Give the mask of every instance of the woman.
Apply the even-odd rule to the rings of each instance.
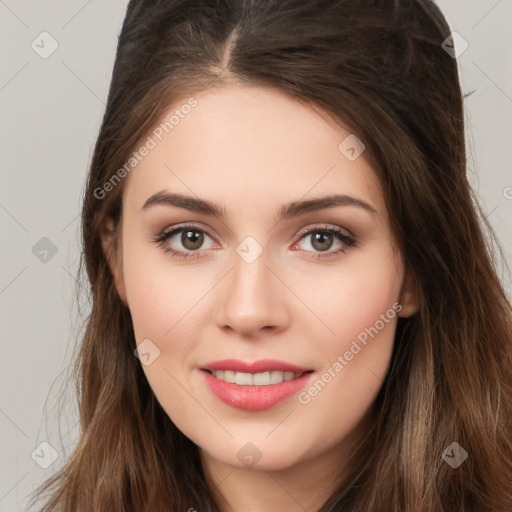
[[[205,1],[131,0],[121,32],[105,115],[93,157],[83,204],[83,257],[92,292],[92,310],[77,361],[82,435],[66,466],[46,484],[50,495],[44,511],[254,511],[258,510],[371,511],[512,511],[512,355],[511,310],[496,274],[483,229],[491,230],[475,203],[466,175],[462,98],[455,59],[442,48],[451,31],[435,3],[425,0]]]

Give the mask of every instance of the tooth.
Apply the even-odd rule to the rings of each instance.
[[[227,370],[225,370],[223,380],[224,380],[229,383],[235,383],[236,379],[236,372]]]
[[[283,382],[283,378],[284,372],[280,371],[271,371],[270,374],[270,384],[277,384]]]
[[[284,381],[289,381],[301,377],[305,372],[299,373],[276,371],[269,371],[252,374],[252,373],[230,371],[230,370],[215,370],[211,372],[213,376],[220,380],[230,383],[235,383],[239,385],[255,385],[262,386],[281,383]]]
[[[236,378],[235,380],[236,384],[241,385],[252,385],[253,383],[253,377],[251,373],[237,372],[236,373]]]
[[[270,373],[268,370],[267,372],[259,373],[255,373],[253,376],[253,385],[270,385],[271,382],[270,377]]]

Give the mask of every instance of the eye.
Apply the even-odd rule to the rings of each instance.
[[[170,230],[164,232],[154,239],[155,243],[163,248],[164,252],[169,253],[178,258],[196,258],[200,256],[199,250],[203,244],[206,237],[211,238],[206,232],[206,231],[194,225],[184,225],[175,227]],[[173,238],[178,238],[179,242],[184,249],[185,250],[177,250],[172,248],[171,244],[166,244],[167,241],[172,241]],[[177,237],[178,233],[182,236]]]
[[[311,229],[300,235],[300,241],[310,239],[309,245],[313,248],[313,251],[307,250],[305,252],[315,252],[310,256],[317,259],[330,257],[339,253],[343,253],[348,248],[356,245],[356,241],[354,237],[344,232],[341,228],[328,226],[322,226]],[[341,247],[334,251],[329,251],[335,243],[337,241]],[[327,253],[325,255],[321,253]]]
[[[163,232],[152,240],[159,246],[162,246],[164,252],[173,254],[171,256],[181,259],[190,258],[194,259],[201,256],[202,247],[206,238],[212,239],[205,230],[195,225],[182,225]],[[319,259],[331,257],[339,253],[343,253],[348,248],[356,245],[356,241],[354,237],[344,232],[341,228],[324,225],[309,230],[300,234],[299,242],[305,240],[313,235],[309,244],[314,250],[307,250],[304,252],[313,253],[310,257]],[[337,241],[341,247],[334,251],[329,251]],[[173,245],[179,242],[184,249],[174,249]],[[173,244],[169,243],[173,238],[177,238]],[[292,246],[293,249],[299,244],[297,243]]]

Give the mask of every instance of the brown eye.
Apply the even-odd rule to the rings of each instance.
[[[213,243],[213,239],[209,236],[207,232],[202,229],[195,226],[188,226],[184,225],[164,232],[154,239],[154,242],[161,246],[164,251],[172,253],[174,257],[183,258],[196,258],[201,257],[202,249],[208,249],[208,246],[204,247],[206,239],[210,239]]]
[[[354,237],[347,234],[340,228],[328,226],[321,226],[310,230],[301,234],[299,244],[306,253],[310,253],[310,257],[317,258],[322,258],[335,257],[338,253],[342,253],[349,248],[356,245],[356,241]],[[325,255],[321,253],[326,253]]]
[[[183,230],[181,237],[181,242],[184,248],[188,250],[195,250],[199,249],[202,245],[204,241],[204,233],[200,231],[196,230]]]
[[[312,247],[319,251],[325,251],[331,248],[334,238],[333,234],[325,232],[319,231],[315,231],[317,232],[312,232]]]

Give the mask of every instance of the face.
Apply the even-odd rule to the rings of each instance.
[[[397,317],[410,315],[417,309],[400,254],[394,250],[380,183],[362,152],[348,132],[318,108],[301,103],[274,89],[234,85],[198,94],[193,108],[182,108],[188,97],[177,103],[161,118],[164,123],[177,108],[181,113],[167,134],[161,129],[150,134],[155,145],[128,175],[123,197],[121,263],[110,261],[119,294],[130,310],[145,375],[164,410],[179,429],[213,459],[232,466],[271,470],[286,469],[332,452],[340,456],[379,392],[390,362]]]

